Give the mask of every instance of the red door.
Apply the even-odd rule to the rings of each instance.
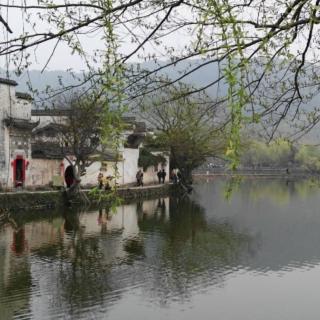
[[[23,186],[25,181],[26,173],[26,160],[21,156],[17,156],[15,160],[13,162],[13,178],[14,186],[16,187]]]

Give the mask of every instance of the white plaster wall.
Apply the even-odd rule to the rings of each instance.
[[[123,172],[123,180],[122,184],[136,183],[136,174],[138,170],[139,149],[133,149],[125,148],[123,152],[124,163],[122,164],[124,165]]]
[[[18,119],[31,120],[31,114],[32,102],[24,99],[20,99],[15,96],[16,93],[15,86],[0,83],[0,127],[0,167],[0,183],[5,188],[13,188],[13,170],[11,163],[16,155],[22,155],[26,160],[30,162],[31,152],[31,147],[29,139],[24,142],[28,142],[28,147],[25,153],[18,145],[10,149],[10,133],[8,128],[3,124],[3,120],[8,117],[13,117]]]
[[[16,102],[15,91],[15,87],[13,86],[1,83],[0,84],[0,92],[1,110],[3,111],[4,115],[3,119],[6,116],[10,116],[10,111],[16,110]],[[11,101],[11,106],[10,103],[10,99]]]
[[[120,185],[134,183],[136,182],[136,174],[138,170],[138,165],[139,149],[134,149],[124,148],[122,152],[123,160],[117,163],[118,174],[117,183]],[[97,178],[100,171],[106,176],[115,176],[114,167],[114,162],[103,162],[107,164],[107,170],[101,170],[101,162],[95,162],[89,167],[87,169],[86,175],[82,177],[81,182],[84,185],[97,185]]]
[[[19,119],[31,120],[31,114],[32,102],[25,99],[20,99],[15,97],[15,102],[12,106],[12,117]]]
[[[29,166],[26,172],[26,186],[45,186],[52,182],[53,175],[54,176],[62,175],[61,168],[61,160],[47,159],[30,159],[29,162]]]
[[[39,121],[39,124],[37,128],[43,127],[49,124],[54,123],[59,123],[57,124],[63,123],[65,122],[67,118],[66,117],[56,116],[31,116],[31,120],[36,122]]]
[[[81,179],[81,184],[84,185],[97,185],[98,183],[97,178],[100,171],[101,165],[101,163],[99,162],[94,162],[91,166],[86,169],[86,175],[82,176]],[[65,169],[69,165],[67,161],[65,164]],[[106,172],[102,171],[105,176],[106,174]]]
[[[151,184],[158,183],[158,181],[157,172],[153,166],[146,169],[148,170],[144,171],[143,172],[143,180],[144,184]],[[141,170],[143,170],[142,167]]]
[[[169,156],[163,155],[163,153],[161,152],[152,152],[153,155],[161,154],[165,157],[166,161],[166,165],[163,167],[160,163],[157,168],[153,167],[153,166],[148,168],[147,171],[144,171],[144,184],[149,184],[158,183],[158,179],[157,174],[158,170],[162,170],[164,168],[167,174],[166,175],[165,182],[169,182],[169,171],[170,165],[169,160]]]
[[[11,188],[12,182],[8,176],[8,173],[10,173],[10,169],[9,164],[10,166],[9,143],[9,133],[8,129],[4,125],[3,121],[6,117],[10,116],[10,99],[12,108],[15,103],[15,86],[10,86],[6,84],[0,83],[0,124],[1,128],[0,133],[0,154],[1,158],[0,171],[0,181],[2,186],[6,188]]]
[[[139,149],[134,149],[124,148],[123,151],[123,161],[119,161],[117,165],[118,167],[118,174],[117,183],[120,185],[136,183],[136,174],[139,169],[138,166]],[[102,172],[104,176],[115,176],[114,169],[114,162],[103,162],[107,164],[107,170],[102,170],[101,162],[95,162],[89,167],[87,169],[86,175],[81,178],[81,185],[97,185],[98,183],[97,178],[100,171]],[[153,184],[158,182],[157,172],[154,167],[149,167],[144,173],[144,184]],[[169,157],[165,156],[167,163],[164,168],[167,174],[165,181],[168,182],[169,180]],[[161,164],[158,164],[158,170],[162,169]],[[161,154],[161,152],[154,152],[154,154]],[[68,163],[65,163],[65,169],[68,165]]]
[[[13,183],[12,182],[12,178],[10,181],[10,163],[9,144],[9,130],[4,125],[3,128],[3,136],[1,137],[2,141],[2,143],[0,146],[0,148],[3,148],[4,156],[4,166],[2,171],[1,169],[1,178],[2,186],[6,188],[8,188],[12,187]]]
[[[114,167],[115,163],[113,162],[108,161],[104,161],[103,164],[99,161],[93,163],[86,169],[86,173],[85,175],[81,177],[81,184],[85,186],[87,185],[90,186],[94,186],[98,185],[98,181],[97,179],[99,172],[103,173],[104,177],[111,176],[115,177],[115,172]],[[118,174],[117,183],[121,185],[122,183],[123,185],[123,163],[124,162],[120,161],[117,163],[118,169]],[[68,162],[65,162],[65,168],[69,165]],[[106,170],[102,169],[106,167]]]

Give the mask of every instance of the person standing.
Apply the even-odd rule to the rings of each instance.
[[[162,172],[160,169],[157,173],[158,181],[160,185],[162,178]]]
[[[98,180],[98,188],[101,189],[103,188],[103,179],[104,177],[102,172],[99,172],[97,180]]]
[[[178,171],[177,174],[178,182],[181,183],[182,181],[182,175],[180,171]]]
[[[171,172],[171,181],[175,184],[177,184],[177,176],[175,171],[173,169]]]
[[[139,169],[136,175],[137,182],[137,186],[143,186],[143,171],[142,173],[141,169]]]
[[[165,169],[162,169],[161,173],[162,183],[165,183],[166,172]]]

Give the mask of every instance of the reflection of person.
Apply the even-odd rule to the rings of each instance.
[[[27,247],[27,242],[25,236],[25,230],[26,229],[22,228],[18,230],[13,232],[13,242],[11,248],[14,253],[18,255],[23,254],[25,250]]]
[[[98,222],[98,225],[101,225],[102,223],[102,209],[99,209],[98,221],[97,219]]]
[[[161,206],[161,215],[164,216],[166,212],[166,204],[164,199],[162,199]]]
[[[140,201],[138,201],[136,207],[137,205],[136,211],[138,215],[139,218],[143,213],[143,203],[140,199]]]
[[[107,207],[105,210],[105,214],[103,214],[103,210],[101,209],[99,209],[98,221],[98,225],[102,226],[101,227],[101,233],[104,234],[106,233],[107,229],[107,220],[109,220],[109,213]]]
[[[163,198],[159,198],[158,201],[157,207],[160,209],[161,215],[165,214],[166,207],[165,200]]]

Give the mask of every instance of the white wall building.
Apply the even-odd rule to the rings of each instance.
[[[28,94],[16,92],[16,81],[0,78],[0,97],[1,101],[0,110],[0,187],[4,189],[12,189],[18,187],[41,187],[64,182],[65,171],[69,165],[68,161],[64,159],[61,153],[54,145],[55,135],[55,130],[54,126],[67,116],[68,110],[37,110],[33,109],[32,97]],[[144,123],[136,122],[135,117],[128,117],[123,120],[130,124],[129,128],[123,134],[124,145],[120,148],[117,163],[113,152],[108,152],[104,154],[86,170],[86,175],[82,177],[81,185],[97,185],[97,177],[100,171],[106,176],[117,176],[117,183],[122,186],[136,183],[136,174],[139,169],[138,165],[139,151],[147,131]],[[144,184],[157,183],[157,170],[163,169],[160,164],[156,167],[150,167],[144,173]],[[167,173],[166,180],[169,181],[169,157],[165,155],[167,162],[164,169]],[[115,175],[115,163],[119,174]]]
[[[0,99],[1,103],[0,108],[0,184],[2,188],[10,188],[29,184],[27,172],[31,157],[31,131],[38,124],[31,120],[32,99],[30,95],[23,93],[16,92],[15,88],[17,84],[16,82],[11,80],[0,78]]]

